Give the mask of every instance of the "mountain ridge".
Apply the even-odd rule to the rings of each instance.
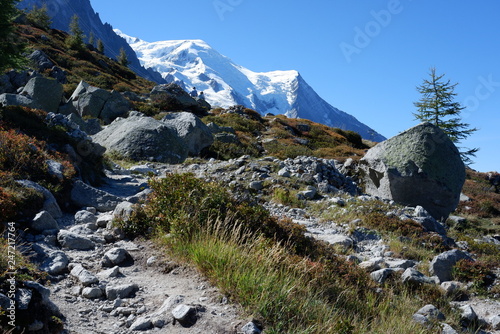
[[[186,40],[173,40],[150,42],[124,34],[121,30],[115,29],[116,33],[124,38],[136,53],[138,58],[143,66],[159,73],[165,81],[177,83],[187,91],[196,86],[199,91],[204,91],[207,100],[211,105],[226,108],[236,104],[254,109],[263,115],[268,113],[277,114],[283,114],[293,118],[303,118],[330,126],[358,132],[363,138],[375,141],[382,141],[386,138],[358,120],[353,116],[332,106],[318,95],[297,70],[261,72],[255,72],[235,63],[229,58],[219,53],[204,41],[198,39]]]

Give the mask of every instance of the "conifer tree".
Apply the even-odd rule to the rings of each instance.
[[[18,12],[15,6],[18,0],[0,0],[0,71],[10,68],[18,68],[25,62],[25,58],[21,55],[24,50],[24,45],[20,43],[15,33],[15,28],[13,21]]]
[[[104,44],[102,40],[100,39],[98,39],[97,44],[97,51],[102,54],[104,54]]]
[[[70,34],[67,39],[66,42],[68,47],[75,50],[83,50],[84,46],[83,42],[84,38],[83,30],[80,28],[78,15],[74,14],[72,18],[69,26]]]
[[[414,104],[417,108],[417,112],[413,114],[417,120],[424,122],[429,122],[441,128],[455,144],[459,143],[478,130],[475,128],[471,128],[469,124],[462,122],[460,114],[465,108],[460,103],[455,101],[456,94],[454,90],[458,83],[453,84],[443,79],[444,75],[437,75],[435,68],[430,68],[430,79],[425,79],[422,85],[418,86],[417,90],[422,96],[420,100]],[[459,148],[462,159],[467,166],[473,162],[471,159],[479,149],[477,148],[469,149]]]
[[[37,27],[44,30],[48,30],[52,24],[52,22],[51,18],[48,13],[47,5],[45,4],[40,8],[34,4],[33,8],[27,14],[27,18],[30,23],[36,27]]]
[[[93,46],[94,46],[95,41],[95,37],[93,32],[90,32],[88,40],[88,44],[89,44]]]
[[[118,57],[118,61],[121,65],[126,66],[128,66],[129,63],[127,55],[124,48],[123,47],[120,49],[120,53]]]

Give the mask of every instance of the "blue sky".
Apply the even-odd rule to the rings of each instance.
[[[473,1],[415,0],[320,0],[312,2],[289,0],[148,0],[140,2],[128,0],[91,0],[91,4],[102,20],[130,35],[150,42],[175,39],[201,39],[235,62],[254,71],[298,70],[307,82],[330,104],[354,116],[386,137],[391,137],[417,124],[412,114],[415,110],[413,103],[420,97],[415,88],[428,76],[429,68],[433,67],[453,83],[458,83],[456,100],[468,108],[462,114],[463,120],[479,130],[465,141],[462,146],[480,148],[472,168],[485,172],[500,169],[500,47],[500,1],[494,0]]]

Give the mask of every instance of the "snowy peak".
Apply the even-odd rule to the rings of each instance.
[[[236,64],[232,60],[216,51],[207,43],[201,40],[181,40],[159,41],[150,43],[137,38],[126,35],[122,32],[115,29],[116,33],[127,41],[136,53],[142,65],[159,73],[165,81],[177,83],[186,90],[196,87],[198,91],[203,91],[206,99],[212,106],[225,108],[235,105],[242,105],[255,110],[264,115],[268,113],[277,114],[285,114],[290,117],[307,119],[330,126],[358,132],[363,138],[378,141],[386,139],[352,116],[332,106],[322,99],[305,81],[296,70],[285,71],[255,72]]]

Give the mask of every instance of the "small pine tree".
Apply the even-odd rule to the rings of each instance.
[[[94,46],[95,41],[95,37],[93,32],[90,32],[88,40],[88,44],[89,44],[93,46]]]
[[[126,66],[128,66],[129,63],[127,55],[124,48],[123,47],[120,49],[120,53],[118,57],[118,61],[121,65]]]
[[[437,76],[435,68],[431,68],[430,79],[424,80],[423,84],[417,87],[418,92],[422,94],[421,99],[413,104],[417,107],[417,112],[413,114],[417,120],[424,122],[429,122],[441,128],[449,137],[455,143],[460,143],[478,129],[471,128],[469,124],[463,123],[460,117],[460,113],[465,109],[459,102],[454,101],[456,94],[454,90],[458,83],[452,84],[448,81],[443,80],[444,74]],[[460,154],[465,164],[469,165],[473,162],[471,159],[479,149],[469,149],[461,150]]]
[[[75,50],[82,50],[84,49],[84,45],[83,41],[85,36],[84,37],[83,31],[80,27],[79,22],[79,17],[75,14],[72,18],[69,26],[70,34],[67,39],[66,42],[68,48]]]
[[[98,39],[97,44],[97,51],[102,54],[104,54],[104,45],[102,40],[100,39]]]
[[[49,30],[52,23],[51,17],[49,16],[47,6],[45,3],[41,8],[38,8],[35,4],[32,9],[32,10],[29,11],[26,16],[29,22],[34,26],[44,30]]]
[[[27,61],[22,55],[25,47],[24,44],[20,43],[15,31],[15,27],[13,23],[14,18],[19,12],[15,6],[18,0],[0,0],[0,71],[10,68],[19,68]]]

